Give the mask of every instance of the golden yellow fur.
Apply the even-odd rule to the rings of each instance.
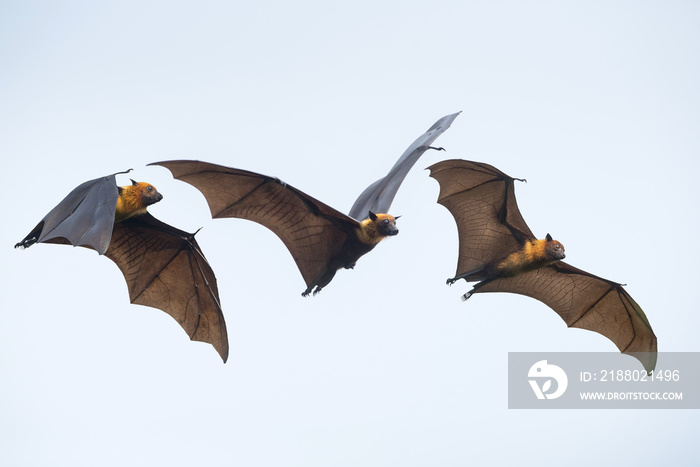
[[[119,187],[119,195],[116,206],[115,219],[115,223],[123,221],[135,215],[143,214],[147,212],[147,206],[154,203],[151,193],[158,193],[153,186],[145,182],[135,182],[131,185]]]
[[[358,239],[365,244],[374,245],[378,244],[383,239],[387,237],[387,235],[380,232],[378,228],[378,223],[388,220],[391,224],[395,224],[395,219],[393,216],[386,214],[376,214],[376,218],[374,219],[369,218],[362,221],[357,232]]]
[[[496,269],[501,276],[514,276],[518,274],[550,265],[564,257],[564,249],[562,244],[548,236],[547,239],[533,239],[526,242],[523,248],[507,256],[504,260],[497,264]]]

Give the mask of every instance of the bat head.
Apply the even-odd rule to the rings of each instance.
[[[138,193],[142,203],[143,207],[149,206],[158,202],[163,199],[163,195],[157,191],[155,187],[149,183],[143,182],[137,182],[132,180],[132,186]]]
[[[370,211],[369,212],[369,217],[372,222],[375,226],[378,234],[383,237],[396,235],[400,232],[396,226],[396,220],[401,216],[394,217],[390,215],[381,213],[380,214],[376,214]]]
[[[548,233],[546,237],[545,253],[546,257],[550,260],[555,261],[561,260],[565,258],[565,250],[564,246],[560,242],[553,239],[549,233]]]

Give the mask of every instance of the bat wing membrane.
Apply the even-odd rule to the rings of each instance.
[[[415,163],[439,136],[450,127],[452,123],[461,112],[443,117],[435,123],[409,146],[385,177],[375,182],[365,189],[355,202],[349,212],[350,217],[361,220],[367,218],[369,210],[375,213],[387,213],[400,186],[408,173]]]
[[[22,241],[15,246],[20,247],[28,247],[35,243],[55,243],[89,247],[95,250],[100,254],[104,254],[109,245],[114,224],[115,210],[118,197],[118,190],[115,179],[116,173],[82,183],[67,195],[57,206],[52,209]]]
[[[655,369],[657,354],[657,339],[644,312],[620,284],[593,275],[562,262],[558,262],[554,265],[525,273],[509,278],[498,278],[475,287],[473,293],[490,292],[508,292],[529,296],[542,302],[550,307],[563,319],[567,326],[590,330],[601,334],[611,340],[621,352],[632,355],[639,359],[648,371]]]
[[[209,205],[213,218],[233,217],[254,221],[273,231],[283,242],[291,253],[308,287],[325,270],[330,259],[340,251],[350,231],[360,226],[357,221],[275,178],[248,171],[226,167],[199,161],[177,160],[153,163],[169,169],[175,178],[193,185],[203,193]]]
[[[192,340],[211,343],[225,362],[228,357],[229,346],[226,327],[220,303],[215,275],[195,240],[194,235],[175,228],[146,213],[115,224],[111,243],[105,255],[117,264],[126,279],[131,303],[158,308],[170,315],[179,323]]]
[[[514,193],[514,179],[488,164],[462,160],[449,160],[440,162],[429,167],[430,175],[438,181],[440,188],[438,202],[447,208],[453,216],[457,224],[459,239],[459,253],[457,269],[457,275],[479,270],[492,261],[498,260],[519,249],[526,240],[534,237],[519,211]]]

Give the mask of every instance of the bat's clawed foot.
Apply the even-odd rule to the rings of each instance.
[[[310,295],[315,296],[323,289],[320,287],[316,286],[314,291],[313,286],[312,286],[308,288],[303,292],[301,293],[302,297],[307,297]]]
[[[468,300],[473,294],[473,291],[469,291],[460,297],[463,302]]]
[[[436,147],[428,146],[429,149],[431,149],[439,151],[446,151],[445,148],[441,147]]]

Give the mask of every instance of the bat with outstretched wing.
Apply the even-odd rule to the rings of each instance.
[[[459,239],[459,253],[456,277],[447,280],[450,285],[460,279],[476,283],[470,292],[463,296],[464,301],[475,293],[498,292],[509,292],[532,297],[551,307],[569,326],[598,332],[612,341],[621,352],[632,355],[639,359],[648,372],[655,368],[657,356],[657,339],[644,312],[620,284],[588,273],[561,261],[565,257],[563,245],[547,234],[546,239],[537,239],[526,224],[517,206],[514,190],[514,179],[489,164],[462,160],[448,160],[429,166],[430,176],[438,181],[440,188],[438,202],[449,210],[457,223]]]
[[[244,170],[193,160],[175,160],[152,163],[167,168],[175,178],[193,185],[205,196],[213,218],[239,218],[254,221],[270,229],[282,240],[294,259],[307,286],[302,295],[316,294],[331,282],[339,268],[352,269],[359,258],[370,251],[383,239],[398,234],[394,217],[387,212],[405,176],[421,155],[430,148],[435,139],[447,129],[460,113],[456,113],[441,118],[411,145],[385,177],[375,182],[362,193],[347,216],[276,178]]]
[[[16,248],[27,248],[36,243],[56,243],[91,248],[115,262],[125,277],[131,302],[161,309],[174,318],[183,328],[192,340],[211,343],[225,362],[228,357],[228,341],[226,327],[220,304],[215,276],[193,235],[158,220],[145,210],[148,206],[161,200],[162,196],[152,185],[142,182],[123,187],[117,187],[115,177],[117,173],[85,182],[74,189],[55,208],[50,211],[22,241],[15,245]]]

